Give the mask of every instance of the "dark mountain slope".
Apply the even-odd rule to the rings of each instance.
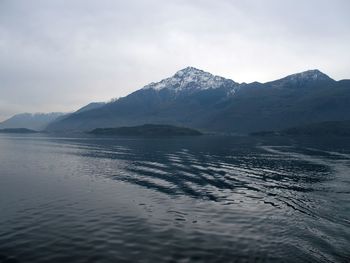
[[[298,125],[314,122],[332,120],[345,120],[349,118],[350,110],[350,86],[348,81],[341,81],[337,82],[333,80],[321,81],[315,80],[304,84],[298,83],[293,84],[289,82],[282,85],[274,83],[261,84],[252,86],[248,85],[241,89],[229,100],[225,102],[224,109],[212,119],[212,124],[216,129],[234,132],[252,132],[262,130],[278,130]]]
[[[80,113],[86,111],[92,110],[95,109],[100,108],[106,104],[107,103],[101,102],[94,102],[90,103],[85,106],[84,106],[75,112],[76,113]]]

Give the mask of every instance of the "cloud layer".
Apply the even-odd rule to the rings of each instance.
[[[74,0],[70,1],[54,0],[1,0],[0,5],[0,120],[16,113],[27,112],[71,111],[91,101],[104,101],[114,97],[123,96],[149,83],[171,75],[177,70],[190,65],[233,79],[238,82],[267,81],[292,73],[314,68],[318,68],[336,79],[350,78],[350,54],[347,49],[350,45],[350,1],[344,0],[283,0],[223,0],[219,1],[201,0],[186,1],[136,0],[123,1],[107,0]]]

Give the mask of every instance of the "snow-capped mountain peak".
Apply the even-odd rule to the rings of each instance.
[[[305,80],[325,80],[330,79],[328,76],[317,69],[312,69],[314,70],[309,70],[299,73],[293,74],[286,77],[290,79],[291,80],[300,80],[298,81]]]
[[[179,92],[177,91],[192,89],[199,90],[214,89],[226,86],[235,86],[238,84],[231,80],[223,78],[193,67],[187,67],[178,71],[172,77],[168,78],[156,83],[152,83],[146,86],[142,89],[152,89],[156,90],[169,89]]]
[[[302,72],[290,75],[280,79],[270,82],[264,84],[270,84],[276,87],[283,87],[286,85],[292,85],[300,87],[304,87],[305,85],[326,81],[334,81],[328,76],[320,71],[316,69],[312,69],[314,70],[309,70]]]

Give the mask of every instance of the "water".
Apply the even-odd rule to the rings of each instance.
[[[144,138],[69,138],[38,135],[0,135],[0,262],[270,262],[350,262],[350,140],[340,139],[325,140],[252,138],[246,137],[223,137],[207,136],[195,138],[148,139]]]

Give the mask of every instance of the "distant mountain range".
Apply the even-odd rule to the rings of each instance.
[[[48,124],[54,121],[63,116],[64,116],[64,113],[38,113],[34,114],[28,113],[21,113],[23,114],[18,114],[0,123],[0,129],[13,129],[24,128],[28,129],[37,130],[37,131],[47,129],[45,128],[49,125]]]
[[[46,130],[47,126],[51,123],[55,121],[59,121],[68,116],[72,114],[79,113],[90,110],[100,108],[107,103],[101,102],[93,102],[81,108],[73,113],[62,113],[58,112],[50,113],[24,113],[15,115],[8,119],[0,123],[0,129],[16,129],[21,128],[30,129],[38,131]]]
[[[68,131],[90,131],[96,128],[106,128],[126,126],[135,126],[149,123],[156,124],[166,124],[194,128],[204,131],[244,134],[266,130],[281,130],[296,126],[325,121],[341,121],[350,119],[350,80],[336,81],[318,70],[311,70],[291,75],[281,79],[265,83],[239,83],[192,67],[188,67],[179,71],[174,75],[159,82],[149,84],[127,96],[109,103],[92,103],[73,113],[62,116],[49,123],[46,129],[53,132]]]

